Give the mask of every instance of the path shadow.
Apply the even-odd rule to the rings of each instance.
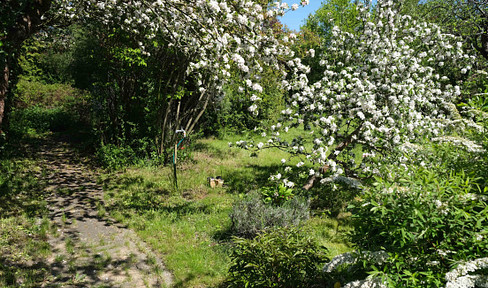
[[[29,281],[24,284],[33,283],[38,283],[45,287],[120,287],[120,283],[116,283],[109,279],[116,279],[120,277],[125,277],[129,268],[135,265],[148,267],[152,265],[149,261],[136,262],[133,255],[128,255],[122,259],[112,260],[110,256],[99,253],[90,257],[86,257],[77,263],[73,259],[65,258],[59,258],[51,264],[46,261],[38,261],[32,264],[12,262],[4,257],[0,257],[0,274],[3,278],[3,282],[12,287],[17,287],[22,283]],[[70,273],[68,276],[64,268],[67,262],[69,266]],[[162,283],[157,283],[151,287],[163,287]],[[105,277],[108,269],[110,272],[110,277]],[[50,278],[55,280],[51,282]]]
[[[23,135],[17,138],[12,138],[6,143],[5,148],[0,155],[0,160],[15,160],[24,159],[37,160],[43,156],[41,152],[45,151],[49,151],[50,147],[61,144],[74,153],[71,156],[75,159],[91,166],[94,168],[98,166],[93,156],[95,151],[95,147],[93,135],[90,132],[82,130],[68,130],[70,131],[56,132],[48,132],[38,135]]]

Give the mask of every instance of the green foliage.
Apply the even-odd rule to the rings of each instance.
[[[325,262],[327,259],[325,255],[326,251],[325,247],[318,246],[314,240],[300,232],[295,228],[281,228],[267,232],[261,233],[253,239],[237,238],[233,238],[234,248],[231,253],[232,265],[229,270],[229,287],[308,287],[318,282],[321,275],[319,265]]]
[[[259,93],[248,88],[241,91],[239,89],[247,86],[239,77],[236,71],[232,76],[234,81],[226,86],[224,95],[210,107],[202,120],[203,124],[201,126],[205,135],[225,136],[229,134],[239,134],[270,123],[276,123],[285,104],[284,93],[277,80],[281,78],[279,71],[274,71],[268,68],[261,73],[261,78],[260,83],[263,88],[263,92]],[[258,114],[251,113],[248,109],[253,103],[250,99],[252,94],[261,99],[255,102],[259,105]]]
[[[230,217],[232,221],[232,228],[236,234],[245,237],[252,238],[260,232],[276,227],[297,226],[301,224],[309,218],[309,205],[308,201],[301,197],[297,197],[285,202],[280,206],[265,204],[258,193],[253,192],[248,194],[243,198],[237,201],[234,205]]]
[[[350,202],[359,194],[361,190],[352,186],[347,182],[337,181],[333,183],[325,183],[316,187],[312,187],[307,193],[307,194],[311,201],[311,208],[317,211],[321,211],[325,212],[329,215],[336,216],[345,209]],[[346,177],[340,177],[339,180],[344,178]]]
[[[291,199],[295,196],[293,189],[289,188],[288,188],[282,184],[274,187],[263,187],[259,190],[263,198],[264,203],[269,204],[281,205],[282,204],[287,201]]]
[[[103,166],[110,169],[118,169],[134,164],[136,157],[134,150],[129,146],[117,146],[113,144],[107,144],[102,146],[97,150],[96,155],[98,162]]]
[[[348,32],[354,32],[354,30],[360,23],[357,19],[358,15],[359,15],[356,9],[357,5],[355,2],[348,0],[329,0],[323,2],[320,8],[308,17],[305,24],[305,28],[318,34],[321,39],[327,43],[330,39],[333,26],[338,26]]]
[[[398,174],[394,182],[388,182],[378,178],[372,188],[366,190],[359,200],[351,207],[354,215],[352,241],[361,250],[375,251],[384,250],[391,256],[383,266],[373,266],[373,274],[378,276],[386,275],[392,287],[440,287],[444,282],[444,274],[450,270],[453,263],[487,256],[488,240],[488,208],[487,203],[488,189],[477,191],[472,184],[472,180],[460,171],[444,175],[425,169],[415,169],[408,173]]]
[[[52,84],[46,84],[40,81],[34,80],[28,80],[24,77],[21,77],[16,87],[15,94],[16,92],[15,101],[15,107],[20,108],[25,108],[33,106],[47,107],[51,108],[56,106],[60,106],[77,101],[81,101],[88,96],[83,91],[73,88],[71,85],[58,83]],[[88,114],[89,110],[84,112]]]
[[[67,130],[76,126],[76,121],[71,113],[61,107],[51,108],[45,108],[37,106],[34,106],[29,108],[16,110],[12,112],[10,129],[12,134],[20,136],[26,134],[32,134],[50,132],[48,131],[57,132]]]

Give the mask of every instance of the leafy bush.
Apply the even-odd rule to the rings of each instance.
[[[116,169],[133,164],[136,158],[134,150],[129,146],[123,146],[119,147],[113,144],[108,144],[106,145],[102,145],[97,151],[96,155],[99,163],[103,166],[110,169]]]
[[[21,78],[16,87],[16,91],[15,106],[21,108],[25,108],[33,106],[51,107],[60,106],[75,99],[83,97],[83,93],[81,90],[73,88],[70,84],[46,84],[40,81],[32,80],[31,81]]]
[[[265,230],[275,227],[296,226],[309,218],[309,203],[303,198],[297,197],[285,202],[280,206],[268,205],[263,202],[260,195],[254,192],[241,199],[234,204],[230,217],[232,221],[232,226],[236,234],[241,236],[250,238]]]
[[[325,183],[316,187],[312,187],[307,193],[311,200],[311,209],[327,212],[330,216],[336,216],[345,209],[348,204],[358,195],[361,190],[358,187],[359,181],[343,176],[334,177],[331,182]]]
[[[232,264],[229,270],[229,278],[228,282],[230,287],[310,287],[313,283],[317,282],[320,277],[319,265],[327,260],[325,255],[326,247],[320,247],[310,238],[305,236],[294,228],[281,228],[260,234],[255,239],[234,238],[234,248],[231,254]]]
[[[24,109],[19,109],[12,112],[10,121],[11,123],[10,129],[12,133],[23,134],[32,132],[37,133],[42,133],[50,131],[57,132],[66,130],[75,126],[76,122],[72,114],[71,114],[62,107],[50,108],[45,108],[38,106],[35,106]]]
[[[263,201],[267,204],[271,204],[280,205],[294,197],[294,194],[293,189],[289,188],[282,184],[281,185],[273,187],[262,187],[260,191],[261,194],[263,198]]]
[[[386,276],[391,287],[442,287],[445,283],[445,275],[454,263],[488,256],[488,189],[476,191],[471,179],[461,172],[444,175],[416,167],[417,171],[410,169],[408,173],[399,174],[393,183],[378,179],[373,188],[366,190],[359,201],[353,205],[354,225],[355,229],[352,235],[352,240],[359,249],[371,251],[385,250],[390,256],[384,265],[372,273]]]

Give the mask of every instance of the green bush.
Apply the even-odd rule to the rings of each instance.
[[[344,211],[348,204],[358,195],[361,190],[359,188],[359,181],[343,176],[339,176],[334,178],[333,182],[329,182],[313,187],[307,192],[308,196],[311,200],[311,209],[318,211],[322,211],[334,217],[338,215],[340,212]]]
[[[228,281],[229,287],[310,287],[315,283],[319,282],[321,275],[319,265],[327,261],[325,254],[327,248],[318,246],[310,237],[306,237],[295,228],[281,228],[260,234],[255,239],[233,238],[234,246],[230,256],[232,261],[229,271],[229,277]]]
[[[288,188],[282,184],[281,185],[273,187],[263,187],[259,190],[263,198],[263,201],[267,204],[271,204],[280,205],[287,201],[291,199],[295,196],[293,190],[294,189]]]
[[[15,106],[19,108],[25,108],[33,106],[49,107],[50,108],[63,105],[76,99],[83,97],[83,93],[81,90],[73,88],[71,85],[58,83],[54,84],[46,84],[40,81],[32,80],[28,80],[21,78],[16,86]]]
[[[129,165],[134,163],[136,156],[134,150],[129,146],[123,146],[119,147],[113,144],[106,144],[108,145],[103,145],[97,150],[96,155],[99,163],[103,166],[110,169],[118,169]]]
[[[398,176],[393,183],[379,178],[372,188],[365,191],[360,200],[351,206],[354,215],[352,241],[360,250],[375,251],[385,250],[390,256],[385,264],[371,273],[387,277],[391,287],[440,287],[445,285],[445,274],[450,271],[454,263],[488,256],[488,189],[476,189],[471,180],[461,172],[445,175],[416,167]]]
[[[12,112],[10,120],[10,131],[17,134],[42,133],[50,131],[57,132],[67,130],[75,126],[76,122],[72,114],[71,114],[62,107],[50,108],[45,108],[38,106],[34,106],[24,109],[18,109]]]
[[[284,202],[281,206],[271,205],[264,203],[260,194],[253,192],[236,202],[230,215],[234,232],[238,235],[251,238],[261,232],[274,227],[297,226],[309,218],[309,205],[308,201],[300,197],[295,197],[288,201]]]

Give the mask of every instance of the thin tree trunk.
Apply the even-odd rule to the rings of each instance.
[[[210,95],[207,95],[205,102],[203,106],[198,113],[193,121],[192,122],[192,117],[188,123],[187,128],[187,133],[191,133],[201,117],[206,110],[207,107],[210,99]],[[205,91],[201,94],[205,94],[207,92]]]
[[[162,155],[165,151],[164,147],[165,149],[166,135],[166,127],[171,109],[173,99],[170,99],[166,108],[166,110],[162,126],[161,127],[161,134],[162,132],[161,138],[161,140],[160,151]],[[166,156],[165,154],[164,156]]]
[[[5,106],[5,100],[8,88],[9,74],[9,68],[7,64],[5,62],[5,66],[2,72],[3,74],[0,78],[0,135],[3,133],[1,129],[2,129],[2,125],[4,116]]]
[[[329,156],[328,159],[331,160],[336,160],[338,155],[347,147],[352,143],[353,143],[353,136],[357,135],[362,127],[361,123],[357,128],[342,141],[333,151]],[[310,189],[314,186],[317,179],[317,175],[311,175],[308,180],[306,184],[302,187],[303,189],[308,191]],[[329,171],[330,167],[330,166],[326,164],[319,169],[320,174],[324,174]]]

